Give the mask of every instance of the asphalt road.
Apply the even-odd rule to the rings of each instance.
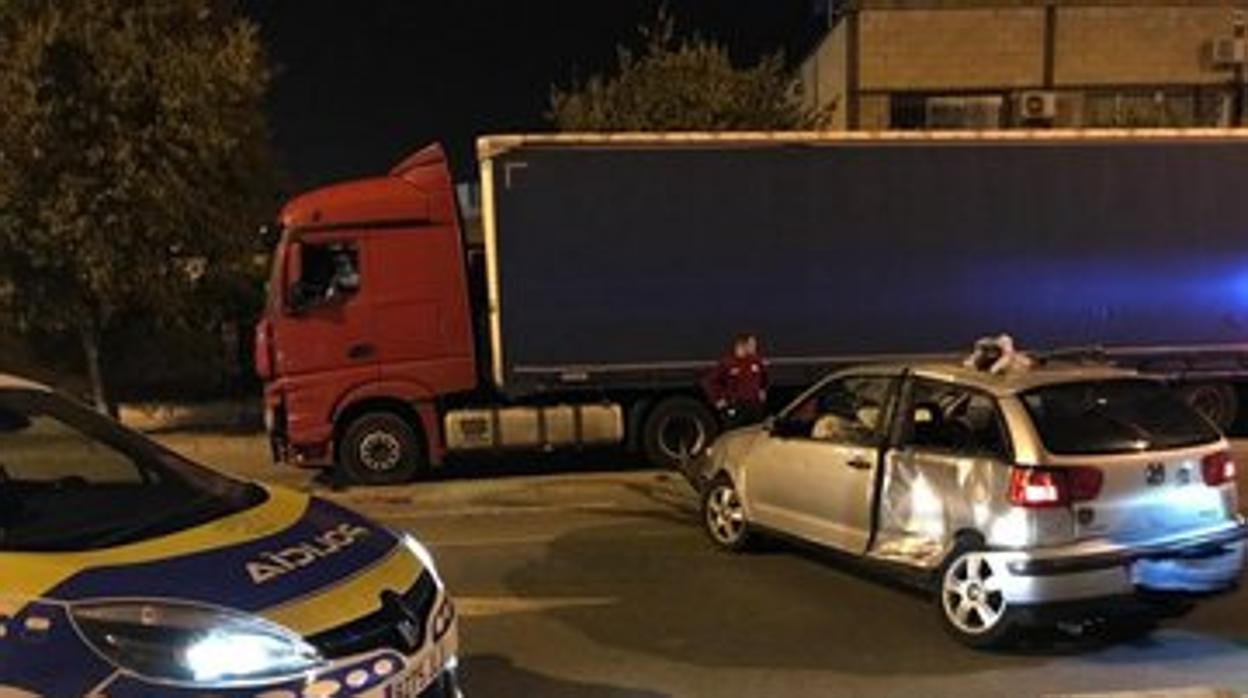
[[[536,459],[478,464],[433,482],[395,489],[353,490],[332,496],[413,533],[429,544],[462,609],[463,666],[467,695],[506,698],[642,698],[712,696],[872,697],[881,696],[1035,696],[1213,685],[1248,691],[1248,591],[1214,600],[1146,638],[1128,641],[1036,635],[1023,647],[1007,652],[974,652],[945,637],[931,602],[923,595],[871,575],[843,561],[779,543],[760,553],[737,556],[715,551],[699,529],[692,494],[678,478],[608,462],[610,472],[586,472],[585,461]],[[556,474],[514,477],[534,467]],[[295,485],[300,477],[285,473],[279,479]]]

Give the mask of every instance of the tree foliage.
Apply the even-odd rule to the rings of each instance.
[[[548,116],[560,131],[671,131],[802,130],[823,128],[830,122],[831,112],[806,106],[797,92],[795,81],[787,71],[782,53],[771,54],[752,67],[735,67],[725,46],[700,37],[677,38],[671,16],[662,10],[653,26],[640,29],[643,45],[639,52],[623,46],[618,48],[618,73],[607,76],[596,76],[569,89],[553,88]]]
[[[123,314],[141,313],[170,322],[210,322],[225,309],[202,303],[218,283],[229,287],[248,273],[255,226],[271,206],[275,181],[262,105],[269,78],[256,27],[234,15],[224,3],[211,0],[0,0],[0,167],[0,301],[6,301],[22,329],[76,334],[80,339],[99,405],[105,402],[98,355],[109,324]]]

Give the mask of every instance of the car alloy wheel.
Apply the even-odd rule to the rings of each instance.
[[[708,532],[717,543],[726,548],[736,548],[743,544],[747,531],[745,513],[738,493],[731,483],[721,480],[712,485],[706,496],[705,507],[705,520]]]
[[[991,633],[1001,625],[1007,615],[1008,607],[1001,584],[1001,576],[992,570],[992,565],[986,556],[980,553],[970,552],[960,556],[947,567],[943,576],[941,590],[941,606],[948,623],[960,634],[971,636],[983,636]]]

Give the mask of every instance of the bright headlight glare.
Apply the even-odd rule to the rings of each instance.
[[[404,545],[419,561],[424,569],[432,575],[439,589],[443,588],[443,584],[432,556],[428,549],[410,534],[402,533],[397,535],[399,535]]]
[[[83,636],[97,652],[122,669],[155,681],[198,687],[236,686],[299,677],[318,667],[323,661],[317,651],[291,632],[268,621],[232,611],[189,604],[165,603],[118,602],[78,605],[70,609],[73,619]]]

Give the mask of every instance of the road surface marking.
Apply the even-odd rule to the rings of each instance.
[[[425,534],[420,539],[435,548],[458,548],[549,545],[566,536],[564,534],[552,534],[521,536],[453,539],[439,540],[436,535],[432,536]],[[628,532],[627,537],[657,538],[668,537],[677,537],[686,533],[685,529],[654,529]]]
[[[1240,698],[1240,693],[1226,689],[1207,687],[1190,687],[1188,688],[1181,688],[1118,692],[1085,693],[1075,694],[1050,694],[1046,698]]]
[[[484,618],[515,614],[536,613],[564,609],[602,607],[618,604],[619,599],[611,597],[527,597],[505,596],[494,597],[482,596],[454,597],[454,602],[459,615],[466,618]]]

